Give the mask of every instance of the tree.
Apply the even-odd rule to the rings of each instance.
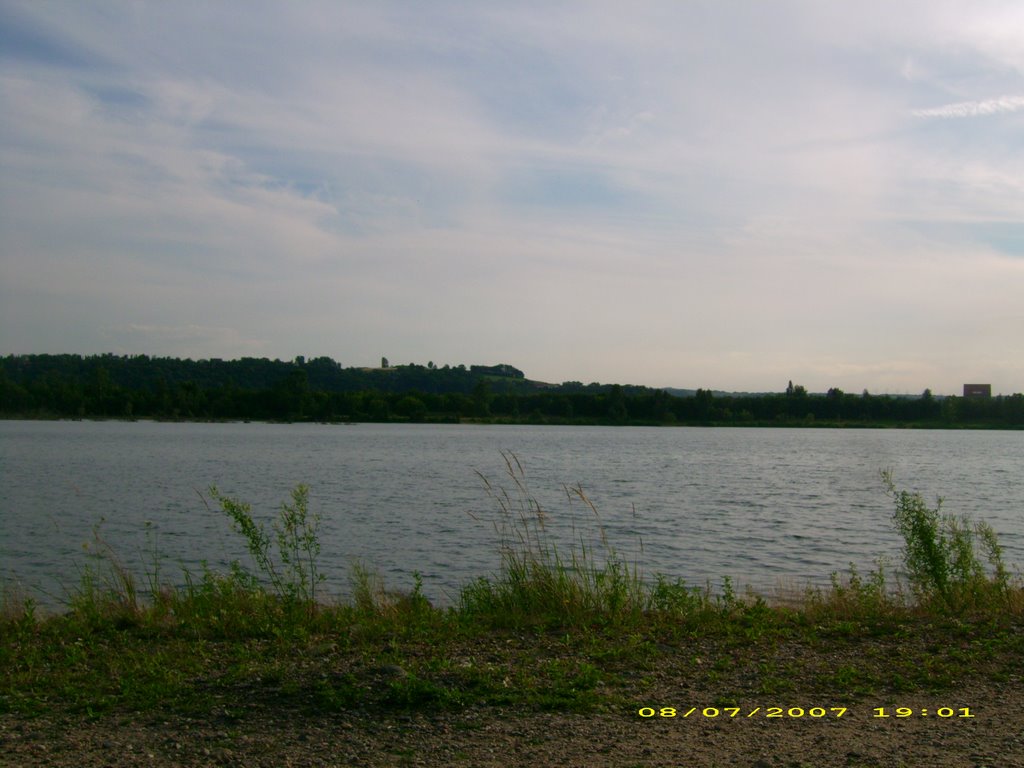
[[[395,410],[398,414],[407,418],[412,421],[421,421],[427,416],[427,408],[425,403],[418,397],[411,395],[407,395],[399,399],[395,406]]]
[[[714,397],[712,391],[702,388],[698,388],[694,396],[694,400],[696,408],[696,416],[702,420],[706,420],[710,418],[713,401]]]
[[[628,417],[628,413],[625,398],[622,387],[617,384],[612,387],[607,399],[608,401],[608,409],[607,414],[613,421],[621,423],[625,421]]]
[[[473,390],[472,397],[474,405],[475,415],[482,417],[487,417],[490,413],[490,404],[493,399],[490,386],[486,380],[481,378],[476,383]]]

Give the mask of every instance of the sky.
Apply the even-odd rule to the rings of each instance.
[[[781,392],[790,380],[815,391],[959,394],[964,383],[991,383],[994,393],[1024,392],[1024,3],[944,0],[576,2],[229,0],[194,2],[0,0],[0,354],[105,353],[204,358],[330,356],[345,366],[410,363],[515,365],[533,379]]]

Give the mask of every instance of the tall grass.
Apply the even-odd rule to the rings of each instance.
[[[118,627],[124,627],[137,623],[144,608],[143,596],[138,587],[136,577],[122,562],[115,551],[101,535],[103,519],[93,527],[93,539],[84,545],[88,559],[80,569],[77,587],[70,592],[68,603],[72,614],[89,625],[100,626],[112,624]]]
[[[477,578],[461,591],[459,611],[469,618],[500,624],[541,623],[577,624],[596,621],[615,622],[637,616],[650,606],[650,594],[637,564],[622,557],[610,543],[596,507],[581,486],[563,486],[575,536],[575,507],[582,506],[597,532],[597,544],[587,542],[586,526],[566,551],[558,548],[548,533],[551,515],[529,490],[525,471],[515,454],[503,453],[508,485],[493,485],[487,477],[479,473],[486,492],[496,505],[497,517],[493,522],[500,546],[501,570],[497,576]]]

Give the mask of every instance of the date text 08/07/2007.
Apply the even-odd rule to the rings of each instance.
[[[692,716],[707,718],[763,717],[768,718],[840,718],[851,711],[846,707],[773,707],[747,709],[739,707],[692,707],[685,711],[681,708],[669,707],[643,707],[638,710],[639,717],[647,719],[652,718],[687,718]],[[943,719],[953,719],[974,718],[969,706],[956,708],[943,706],[934,709],[902,707],[889,708],[879,707],[873,709],[872,718],[900,718],[932,716]]]

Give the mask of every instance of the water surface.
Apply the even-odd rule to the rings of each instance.
[[[469,580],[498,568],[497,508],[476,472],[513,492],[502,453],[514,453],[525,469],[529,489],[547,511],[548,535],[566,551],[576,541],[599,547],[598,522],[616,549],[649,574],[657,572],[698,584],[728,577],[766,589],[778,584],[826,583],[830,573],[853,564],[865,571],[882,555],[897,563],[901,543],[891,526],[892,501],[885,495],[879,471],[891,467],[898,485],[945,498],[945,510],[983,517],[999,532],[1008,564],[1020,568],[1024,560],[1024,437],[1020,432],[895,430],[632,428],[437,425],[316,425],[0,421],[0,577],[56,597],[78,578],[85,544],[95,549],[94,528],[124,563],[141,574],[160,561],[164,579],[180,582],[181,568],[220,567],[248,555],[225,517],[202,499],[210,485],[252,504],[255,516],[269,521],[297,483],[310,486],[311,509],[322,514],[322,565],[330,592],[344,595],[355,559],[380,571],[390,586],[407,589],[418,571],[431,598],[445,601]],[[582,503],[569,504],[563,487],[580,483],[601,517]]]

